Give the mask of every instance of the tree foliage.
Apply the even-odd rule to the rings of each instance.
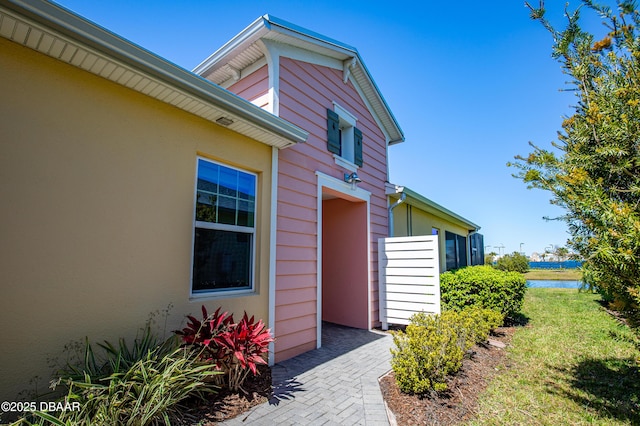
[[[497,270],[498,269],[504,271],[509,271],[522,273],[526,273],[529,269],[529,262],[527,258],[523,254],[516,252],[512,252],[514,253],[499,258],[495,266]]]
[[[565,260],[569,257],[569,250],[565,247],[557,247],[554,252],[559,262],[560,261],[561,262]]]
[[[582,0],[583,5],[572,12],[566,10],[567,26],[562,30],[557,30],[546,20],[543,1],[537,9],[529,5],[531,16],[551,32],[554,40],[552,56],[560,62],[564,73],[570,77],[570,85],[578,100],[571,116],[565,117],[553,151],[533,146],[533,152],[526,157],[516,156],[516,162],[508,164],[519,169],[516,175],[531,187],[551,191],[551,202],[564,208],[567,213],[561,218],[567,223],[571,236],[570,245],[585,261],[584,265],[593,284],[603,292],[611,295],[629,309],[637,309],[640,299],[639,287],[640,267],[640,34],[638,29],[640,18],[635,2],[618,0],[615,9],[599,5],[590,0]],[[604,24],[605,32],[603,37],[597,37],[582,28],[580,14],[584,12],[596,13]]]

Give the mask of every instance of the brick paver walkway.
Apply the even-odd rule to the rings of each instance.
[[[253,408],[252,410],[234,419],[224,422],[224,425],[365,425],[370,426],[389,425],[384,403],[377,379],[390,369],[390,348],[392,344],[391,336],[380,332],[363,330],[323,323],[323,347],[276,364],[272,369],[274,393],[269,402]]]

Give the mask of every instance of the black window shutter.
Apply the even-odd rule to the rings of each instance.
[[[354,127],[354,163],[362,168],[363,164],[363,147],[362,143],[363,137],[362,133],[359,129]]]
[[[338,114],[331,110],[327,108],[327,132],[328,136],[327,143],[327,150],[335,154],[341,155],[341,143],[340,139],[339,118]]]

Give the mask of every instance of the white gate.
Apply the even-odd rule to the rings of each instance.
[[[379,239],[379,314],[383,329],[388,330],[388,324],[408,324],[410,316],[417,312],[440,313],[439,251],[437,234],[427,236],[399,237],[383,238]]]

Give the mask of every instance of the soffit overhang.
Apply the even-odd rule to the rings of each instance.
[[[355,82],[359,87],[368,104],[378,119],[389,139],[389,145],[405,141],[404,134],[361,58],[356,48],[337,41],[269,15],[264,15],[255,21],[197,66],[193,72],[204,77],[217,84],[223,84],[237,77],[239,72],[265,58],[265,53],[261,41],[266,40],[319,54],[349,65],[349,72]]]
[[[0,0],[0,36],[53,58],[134,90],[226,128],[271,146],[282,148],[306,141],[308,133],[296,126],[256,106],[221,87],[138,46],[60,6],[39,0],[26,0],[16,1]],[[230,119],[232,124],[222,125],[216,120]]]

